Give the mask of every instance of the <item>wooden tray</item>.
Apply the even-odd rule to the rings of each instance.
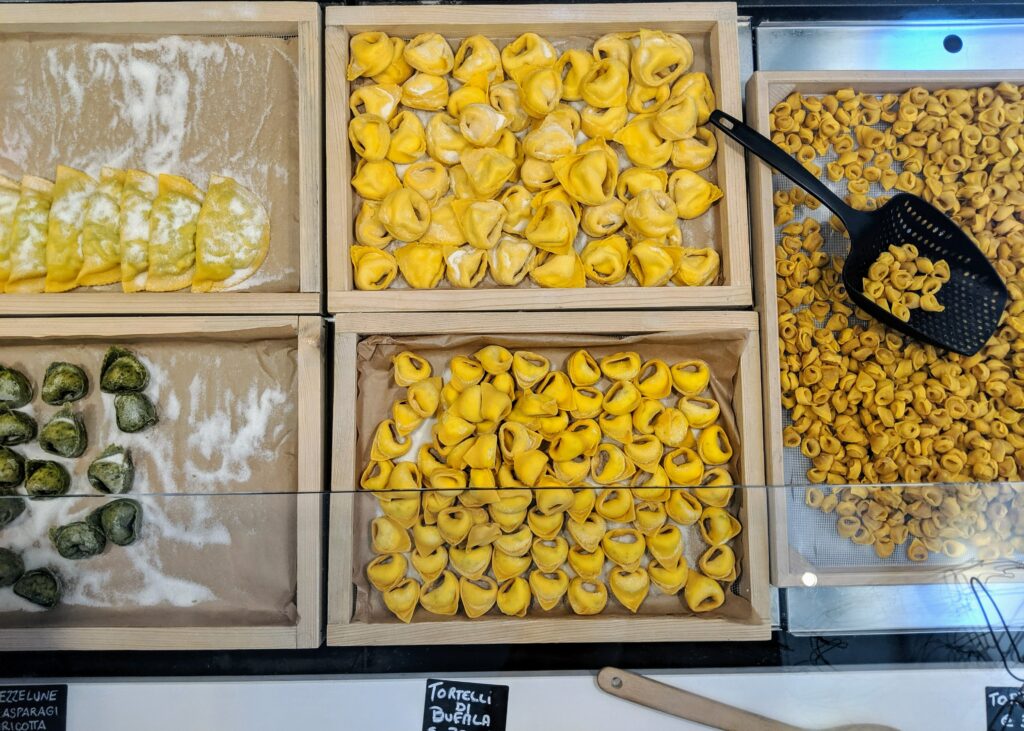
[[[586,618],[507,618],[487,616],[470,621],[405,623],[361,622],[354,619],[353,548],[355,500],[373,498],[365,493],[354,493],[361,469],[356,451],[357,345],[362,336],[377,334],[401,335],[428,334],[601,334],[686,333],[712,329],[744,340],[734,391],[733,408],[741,440],[739,464],[742,484],[760,486],[763,482],[763,456],[761,438],[760,388],[756,314],[748,312],[655,313],[651,312],[579,312],[569,317],[556,313],[539,313],[514,318],[503,314],[449,314],[442,320],[431,314],[380,315],[351,315],[335,334],[334,397],[329,553],[327,644],[332,645],[396,645],[555,642],[642,641],[763,640],[770,637],[771,621],[768,576],[766,499],[764,487],[743,487],[740,507],[744,538],[740,557],[742,569],[737,588],[750,603],[757,620],[751,623],[685,616],[597,616]]]
[[[751,276],[743,153],[720,143],[715,165],[724,198],[708,215],[717,216],[724,285],[701,287],[592,287],[560,290],[526,287],[461,290],[450,289],[418,290],[393,288],[374,292],[354,290],[349,252],[353,229],[352,154],[347,141],[350,83],[345,79],[350,35],[372,30],[408,37],[427,31],[438,31],[453,41],[476,33],[504,38],[531,31],[547,36],[585,36],[595,38],[609,32],[649,28],[676,32],[704,40],[710,50],[709,74],[719,107],[735,115],[741,111],[735,5],[731,3],[654,3],[650,4],[623,4],[460,6],[399,6],[329,7],[326,12],[325,47],[327,137],[327,237],[328,311],[333,312],[382,311],[628,308],[730,308],[751,306]]]
[[[780,399],[778,312],[776,299],[772,176],[770,168],[751,156],[748,174],[750,189],[754,271],[757,308],[762,317],[761,340],[767,485],[772,486],[769,496],[772,557],[772,583],[777,586],[803,586],[806,572],[813,572],[817,585],[839,586],[936,583],[950,581],[951,567],[925,564],[911,567],[863,567],[843,569],[814,567],[790,546],[783,461],[783,411]],[[773,105],[795,90],[809,94],[825,94],[849,86],[859,92],[884,93],[901,93],[915,86],[931,89],[993,85],[1002,80],[1024,84],[1024,71],[997,70],[993,71],[950,72],[807,71],[756,72],[748,82],[746,92],[746,121],[762,133],[769,135],[769,113]],[[978,567],[955,566],[957,577],[989,573]]]
[[[319,317],[305,316],[241,317],[219,316],[211,317],[121,318],[52,318],[34,319],[0,318],[0,342],[5,338],[86,338],[103,340],[144,336],[178,336],[209,340],[226,339],[239,340],[277,338],[294,340],[297,350],[297,490],[303,497],[296,496],[296,624],[289,626],[118,626],[114,624],[86,627],[0,628],[0,650],[282,649],[319,647],[321,640],[321,545],[322,501],[318,495],[322,486],[323,360],[323,327]]]
[[[322,287],[321,205],[322,151],[321,114],[321,32],[319,4],[312,2],[212,2],[70,3],[0,3],[0,34],[26,33],[105,36],[125,34],[176,35],[265,35],[298,37],[298,136],[299,236],[297,241],[274,241],[273,246],[299,246],[299,291],[286,293],[232,292],[194,294],[187,292],[157,293],[88,292],[0,295],[0,314],[63,314],[86,315],[119,314],[318,314]]]

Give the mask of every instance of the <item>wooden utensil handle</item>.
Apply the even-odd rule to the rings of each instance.
[[[727,705],[650,679],[644,676],[615,668],[605,667],[599,673],[597,679],[599,687],[607,693],[626,700],[723,731],[805,731],[797,727]]]

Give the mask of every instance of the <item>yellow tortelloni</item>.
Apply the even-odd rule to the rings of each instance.
[[[706,465],[711,465],[715,466],[725,464],[731,459],[733,452],[730,442],[724,430],[721,426],[714,424],[702,430],[697,441],[698,445],[697,452]]]
[[[445,262],[444,253],[441,247],[418,243],[408,243],[395,251],[395,257],[398,267],[409,286],[418,289],[430,289],[436,287],[445,273]]]
[[[418,117],[410,111],[402,111],[395,115],[389,123],[390,135],[389,145],[386,155],[387,159],[396,164],[412,164],[426,153],[426,135],[424,127]]]
[[[542,118],[554,111],[562,98],[562,80],[557,70],[552,67],[538,67],[529,70],[519,78],[520,94],[523,108],[531,117]]]
[[[523,150],[527,156],[548,162],[553,162],[576,152],[575,133],[567,120],[558,115],[548,115],[524,137]]]
[[[607,531],[601,541],[601,546],[607,558],[620,567],[629,570],[638,568],[646,550],[646,541],[642,533],[635,529],[629,528],[618,528]]]
[[[623,280],[627,272],[630,254],[628,243],[624,237],[616,235],[601,239],[590,240],[580,255],[586,277],[596,283],[606,285],[615,284]]]
[[[503,115],[488,104],[484,103],[471,103],[461,109],[459,123],[460,129],[464,137],[472,144],[479,147],[489,147],[497,143],[509,120]]]
[[[435,205],[448,191],[450,187],[450,176],[444,165],[436,160],[423,160],[412,164],[406,169],[401,182],[408,188],[417,192],[431,205]]]
[[[506,233],[522,236],[533,214],[533,209],[531,205],[533,194],[522,184],[510,186],[503,191],[498,199],[505,209],[506,215],[502,224],[502,230]]]
[[[572,252],[572,248],[578,231],[578,221],[572,209],[567,203],[557,200],[550,200],[537,208],[526,228],[525,234],[528,241],[539,249],[558,255],[566,255]]]
[[[461,118],[462,113],[464,109],[473,104],[488,104],[488,95],[486,90],[475,86],[462,86],[450,93],[446,107],[448,114],[457,119]]]
[[[376,161],[383,160],[387,156],[391,141],[391,131],[387,121],[382,117],[375,114],[360,114],[350,120],[348,133],[351,144],[356,153],[365,159]]]
[[[461,157],[462,166],[466,173],[472,188],[481,199],[490,199],[495,197],[504,185],[516,171],[516,165],[514,161],[493,148],[475,148],[462,152]]]
[[[472,619],[476,618],[485,614],[495,605],[497,597],[498,587],[494,579],[484,576],[474,579],[463,576],[460,580],[460,592],[462,604],[467,616]]]
[[[628,121],[628,111],[626,106],[618,106],[606,108],[595,107],[588,105],[581,111],[581,128],[584,134],[591,138],[612,139],[615,133],[619,131]]]
[[[692,98],[684,96],[676,102],[665,106],[655,113],[653,120],[654,129],[659,136],[667,140],[678,141],[691,138],[696,135],[698,110],[696,104]]]
[[[633,613],[636,613],[648,594],[650,585],[650,578],[646,570],[640,567],[631,570],[627,570],[620,567],[615,567],[609,572],[608,581],[612,592],[619,602]]]
[[[614,58],[629,66],[633,52],[633,46],[630,41],[635,37],[636,33],[620,32],[618,33],[609,33],[596,40],[592,46],[593,55],[598,59]]]
[[[447,280],[453,287],[470,289],[478,286],[486,277],[488,270],[488,264],[487,251],[471,247],[449,247],[445,254],[445,275]]]
[[[603,611],[607,603],[608,597],[607,589],[598,577],[588,578],[578,576],[571,579],[567,592],[569,603],[572,610],[577,615],[586,616],[598,614]]]
[[[708,398],[681,396],[677,406],[684,415],[691,426],[698,429],[704,428],[714,423],[720,415],[720,406],[714,399]]]
[[[402,187],[393,191],[381,202],[377,212],[377,219],[393,238],[406,242],[417,241],[425,234],[431,223],[431,209],[426,200],[417,192],[408,188]]]
[[[704,509],[699,522],[699,527],[701,535],[705,542],[712,546],[722,545],[741,533],[742,527],[738,520],[723,508],[709,506]]]
[[[454,206],[456,199],[448,197],[436,203],[431,210],[430,224],[426,231],[419,239],[419,243],[430,244],[451,247],[457,247],[467,242],[459,222]]]
[[[350,249],[350,255],[354,270],[354,284],[358,290],[382,290],[387,288],[393,281],[398,271],[397,261],[391,253],[371,246],[353,245]]]
[[[624,210],[624,216],[627,226],[641,236],[648,238],[661,239],[667,236],[677,225],[677,207],[673,198],[666,193],[656,189],[644,189],[626,204]]]
[[[540,159],[527,156],[521,166],[519,171],[521,183],[530,191],[535,192],[556,186],[558,182],[551,163]]]
[[[433,581],[425,583],[420,590],[420,605],[427,611],[433,614],[444,616],[454,616],[458,609],[460,594],[459,582],[451,571],[443,571],[441,575]]]
[[[373,161],[361,160],[356,168],[356,172],[352,180],[352,185],[362,198],[380,202],[391,192],[401,188],[402,184],[398,177],[393,163],[386,160]]]
[[[363,114],[372,114],[377,115],[390,122],[397,112],[401,98],[402,90],[398,84],[391,83],[385,84],[377,84],[362,86],[351,93],[349,104],[353,117]]]
[[[708,386],[710,382],[710,369],[705,361],[694,359],[681,361],[674,364],[670,369],[673,387],[681,394],[685,396],[699,396]]]
[[[509,119],[508,128],[513,132],[520,132],[530,124],[531,118],[523,107],[519,87],[515,81],[505,81],[491,86],[488,92],[488,100],[493,107]]]
[[[502,81],[504,77],[500,53],[494,44],[487,38],[481,35],[473,35],[463,40],[455,55],[452,76],[466,85],[485,89],[489,89],[491,85]]]
[[[471,148],[470,144],[462,134],[457,120],[449,115],[440,113],[432,115],[426,126],[427,153],[433,158],[444,165],[454,165],[458,163],[463,152]]]
[[[674,489],[670,491],[669,499],[666,504],[666,510],[669,516],[677,523],[684,526],[695,525],[703,513],[703,507],[694,495],[683,490]]]
[[[686,584],[689,573],[689,569],[685,560],[681,560],[674,569],[668,569],[655,562],[649,563],[647,569],[651,582],[664,593],[671,595],[677,594]]]
[[[713,203],[722,198],[723,193],[719,187],[703,178],[695,172],[683,169],[675,172],[669,179],[669,192],[676,204],[678,216],[683,219],[694,219],[705,213]]]
[[[718,582],[696,571],[690,571],[683,589],[684,600],[691,611],[698,613],[714,610],[721,606],[725,600],[724,590]]]
[[[713,161],[717,152],[717,141],[713,132],[703,127],[698,127],[694,137],[680,140],[673,143],[671,163],[675,168],[695,171],[699,171],[708,167]]]
[[[614,193],[618,175],[618,160],[613,150],[602,140],[594,140],[581,147],[578,154],[562,158],[553,162],[552,167],[557,178],[564,189],[571,197],[583,205],[594,206],[607,202]]]
[[[610,236],[620,229],[625,223],[624,213],[625,209],[625,203],[619,199],[613,198],[603,204],[585,207],[583,210],[580,222],[585,233],[594,238],[602,238]]]
[[[673,143],[669,140],[662,139],[654,129],[654,115],[647,115],[638,115],[618,131],[612,139],[622,145],[631,161],[636,165],[652,168],[659,168],[667,164],[671,157]]]
[[[689,42],[680,35],[648,30],[640,30],[638,45],[631,58],[630,69],[632,76],[644,85],[651,86],[670,84],[689,69],[693,60],[693,50]]]
[[[582,288],[586,286],[586,277],[580,256],[574,251],[564,254],[553,254],[545,251],[538,259],[539,264],[530,271],[531,280],[541,287],[550,288]]]
[[[552,44],[542,37],[532,32],[527,32],[505,46],[501,52],[502,65],[507,75],[517,82],[532,69],[538,67],[552,67],[558,62],[558,54]]]
[[[508,286],[514,286],[518,284],[532,271],[536,264],[537,249],[529,242],[520,238],[506,235],[501,237],[496,246],[488,252],[491,276],[499,285]]]
[[[385,592],[395,587],[405,579],[408,563],[404,555],[400,553],[379,555],[368,564],[366,568],[367,577],[371,584],[380,592]]]
[[[713,283],[718,277],[720,270],[720,256],[716,250],[709,248],[694,249],[690,248],[681,248],[676,272],[672,279],[674,283],[681,286],[704,286]]]
[[[627,202],[646,190],[666,192],[667,188],[668,174],[664,169],[652,169],[640,167],[632,167],[623,171],[619,176],[616,186],[616,196],[623,201]]]
[[[347,79],[351,81],[363,76],[373,77],[385,71],[391,63],[395,53],[395,48],[386,33],[380,32],[365,32],[354,35],[350,41],[350,57],[347,72]]]
[[[626,106],[629,111],[635,114],[652,113],[660,111],[668,100],[670,95],[670,87],[666,85],[661,85],[654,87],[644,85],[634,80],[630,84]]]
[[[679,247],[665,246],[653,239],[644,239],[639,241],[631,248],[629,258],[629,267],[631,272],[641,286],[648,287],[663,286],[670,280],[677,269],[679,257],[682,251]]]
[[[386,607],[400,620],[405,623],[409,623],[412,619],[414,613],[419,601],[420,586],[414,579],[406,578],[393,587],[383,593],[383,599]]]
[[[595,61],[594,56],[580,49],[569,49],[564,52],[555,65],[555,69],[559,74],[562,81],[562,99],[566,101],[578,101],[582,99],[581,89],[583,80]]]
[[[735,580],[738,574],[736,557],[734,552],[729,546],[723,545],[711,546],[699,559],[698,564],[701,571],[707,576],[718,581],[731,582]]]
[[[548,611],[557,606],[567,591],[570,583],[568,575],[556,566],[553,570],[547,571],[539,569],[531,572],[529,578],[529,584],[533,594],[542,610]]]
[[[684,446],[667,453],[664,457],[662,465],[674,485],[689,486],[699,485],[704,473],[704,465],[697,453],[691,449]]]
[[[444,109],[448,101],[449,95],[448,82],[444,77],[421,72],[417,72],[402,84],[402,104],[413,109],[428,111],[438,111]]]
[[[465,239],[470,245],[478,249],[488,250],[495,247],[502,235],[503,225],[508,212],[500,202],[492,200],[454,200],[452,206]]]
[[[611,109],[622,108],[624,112],[628,99],[629,70],[624,63],[616,59],[609,58],[596,61],[585,74],[580,83],[580,94],[583,100],[591,107],[602,109]]]
[[[384,69],[381,73],[373,75],[373,80],[379,84],[385,85],[387,84],[397,86],[401,84],[413,74],[414,70],[404,59],[404,51],[406,44],[404,40],[392,36],[391,41],[394,51],[394,55],[388,67]]]
[[[693,72],[685,74],[678,79],[673,86],[670,101],[685,96],[692,98],[697,105],[697,125],[707,124],[711,112],[716,105],[714,92],[707,76],[702,72]]]
[[[526,615],[531,601],[531,591],[528,582],[520,576],[511,577],[499,586],[497,597],[497,606],[502,613],[508,616],[522,617]]]
[[[420,34],[411,39],[405,47],[403,53],[404,60],[413,68],[421,72],[438,76],[443,76],[451,71],[454,66],[454,56],[451,48],[447,41],[439,33],[429,32]]]

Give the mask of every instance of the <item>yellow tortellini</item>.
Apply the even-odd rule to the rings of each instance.
[[[350,40],[348,75],[352,84],[348,133],[355,193],[352,246],[378,248],[381,254],[352,251],[354,286],[370,289],[394,286],[465,288],[484,287],[709,286],[720,282],[720,261],[715,246],[684,246],[686,221],[705,214],[723,192],[697,173],[712,165],[718,146],[706,122],[716,99],[707,75],[690,70],[694,53],[686,38],[670,32],[639,29],[605,34],[586,47],[556,45],[543,36],[528,31],[503,46],[479,33],[455,42],[434,30],[403,39],[378,32],[357,33]],[[549,478],[569,481],[582,467],[567,462],[549,468]]]

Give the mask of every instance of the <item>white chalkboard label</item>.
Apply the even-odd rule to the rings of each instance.
[[[1003,729],[1024,729],[1024,690],[1019,686],[1014,687],[985,687],[986,729],[997,731]]]
[[[19,686],[0,686],[0,731],[66,731],[67,685],[21,685]]]
[[[427,678],[424,704],[423,731],[505,731],[506,727],[509,686],[471,683]]]

